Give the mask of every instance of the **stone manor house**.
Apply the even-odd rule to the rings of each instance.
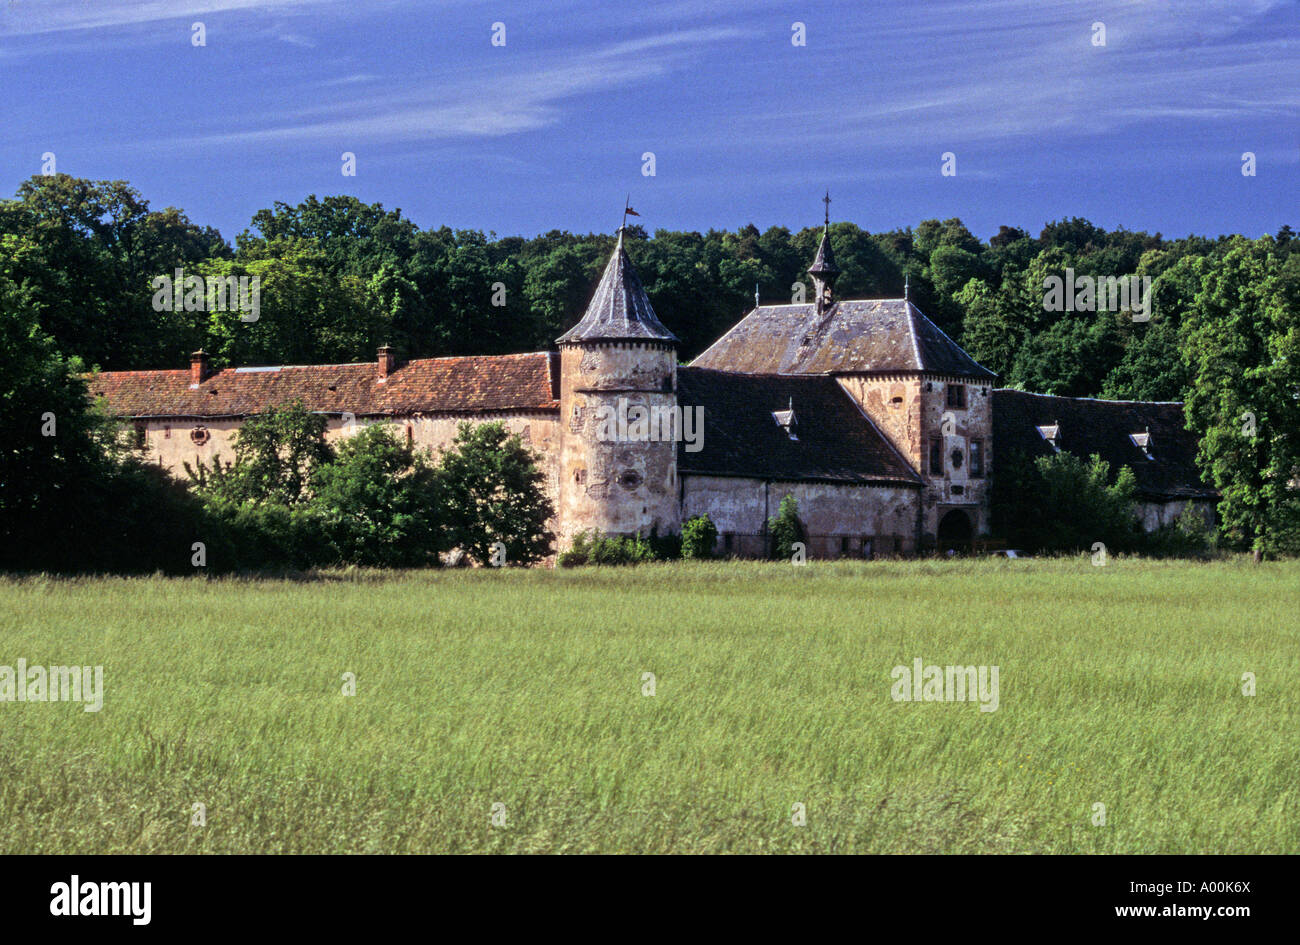
[[[388,346],[371,363],[212,369],[203,351],[193,354],[189,370],[108,371],[91,377],[90,388],[115,415],[134,422],[137,447],[178,475],[184,462],[232,457],[232,437],[246,417],[294,399],[329,417],[328,438],[345,437],[361,423],[390,423],[412,444],[437,448],[450,444],[460,421],[502,421],[539,455],[556,515],[552,527],[560,551],[585,529],[621,535],[676,532],[688,517],[707,513],[719,530],[719,554],[762,555],[767,549],[766,524],[785,495],[796,496],[811,557],[907,555],[936,548],[964,547],[989,534],[989,489],[1001,456],[1036,456],[1064,450],[1132,467],[1139,483],[1139,512],[1148,531],[1172,520],[1190,503],[1211,517],[1216,494],[1202,483],[1195,465],[1196,438],[1184,428],[1182,404],[1063,398],[994,387],[995,378],[906,299],[837,300],[832,292],[838,272],[826,228],[811,268],[813,300],[805,304],[759,304],[688,366],[677,363],[677,339],[658,321],[620,237],[585,313],[557,342],[558,350],[513,355],[399,360]],[[609,416],[641,417],[640,408],[658,417],[702,416],[702,428],[691,432],[684,421],[666,436],[660,423],[647,438],[635,423],[613,429]]]

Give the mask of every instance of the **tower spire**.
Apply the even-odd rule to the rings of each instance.
[[[822,314],[833,302],[833,284],[840,271],[835,262],[829,238],[829,205],[831,201],[828,190],[823,200],[826,207],[823,234],[813,263],[807,271],[812,277],[814,285],[814,301],[817,313]]]

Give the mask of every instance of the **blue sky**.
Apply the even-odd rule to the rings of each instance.
[[[399,208],[417,223],[532,235],[554,229],[612,231],[627,193],[648,229],[818,224],[822,191],[832,191],[832,216],[878,231],[956,215],[985,239],[1003,223],[1038,231],[1046,221],[1071,216],[1173,236],[1238,232],[1254,236],[1300,222],[1300,0],[1085,2],[1046,0],[855,2],[693,0],[655,3],[305,0],[267,4],[243,0],[0,0],[0,85],[3,89],[0,194],[8,195],[53,152],[62,173],[130,181],[158,208],[173,204],[232,239],[258,208],[338,192]],[[341,175],[343,151],[356,153],[357,177]],[[942,153],[956,154],[956,177],[940,175]],[[1245,151],[1256,154],[1256,177],[1240,173]],[[207,46],[192,46],[191,25],[204,23]],[[642,154],[655,153],[656,175],[642,176]],[[791,44],[794,22],[806,25],[806,46]],[[505,46],[490,44],[495,22],[505,23]],[[1105,23],[1106,46],[1093,46],[1094,22]]]

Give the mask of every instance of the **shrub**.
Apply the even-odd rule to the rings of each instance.
[[[1214,549],[1216,536],[1213,527],[1200,512],[1189,502],[1174,521],[1162,526],[1144,537],[1141,544],[1142,551],[1155,556],[1170,557],[1189,557],[1206,555]]]
[[[771,537],[773,557],[777,559],[792,559],[795,553],[793,545],[804,540],[804,531],[798,516],[797,501],[793,495],[788,494],[781,501],[777,515],[771,518],[768,524]]]
[[[655,560],[659,558],[651,541],[638,535],[634,537],[606,536],[594,530],[581,532],[575,536],[571,547],[559,555],[556,563],[561,567],[571,567],[587,565],[631,565]]]
[[[1134,512],[1135,477],[1129,466],[1121,467],[1112,484],[1109,464],[1094,455],[1086,461],[1066,451],[1026,462],[1023,457],[1007,457],[1006,471],[994,480],[992,507],[995,528],[1010,546],[1034,551],[1067,552],[1090,548],[1094,542],[1101,541],[1112,551],[1132,551],[1138,547],[1143,537]]]
[[[712,557],[718,536],[718,531],[715,525],[707,515],[699,515],[692,518],[683,523],[681,537],[681,557],[689,559],[707,559]]]

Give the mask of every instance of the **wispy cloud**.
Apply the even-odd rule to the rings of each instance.
[[[250,121],[251,127],[176,141],[200,146],[267,142],[362,140],[369,142],[424,141],[452,138],[494,137],[538,129],[558,122],[562,118],[561,104],[568,99],[645,82],[685,67],[700,48],[744,35],[732,27],[676,31],[612,44],[591,52],[550,53],[530,67],[490,72],[477,76],[421,82],[418,86],[294,109],[291,114],[270,114]],[[339,85],[361,84],[368,76],[331,81]]]
[[[13,0],[0,18],[0,35],[28,35],[129,26],[148,23],[255,9],[279,11],[289,8],[339,2],[336,0],[138,0],[29,0]]]

